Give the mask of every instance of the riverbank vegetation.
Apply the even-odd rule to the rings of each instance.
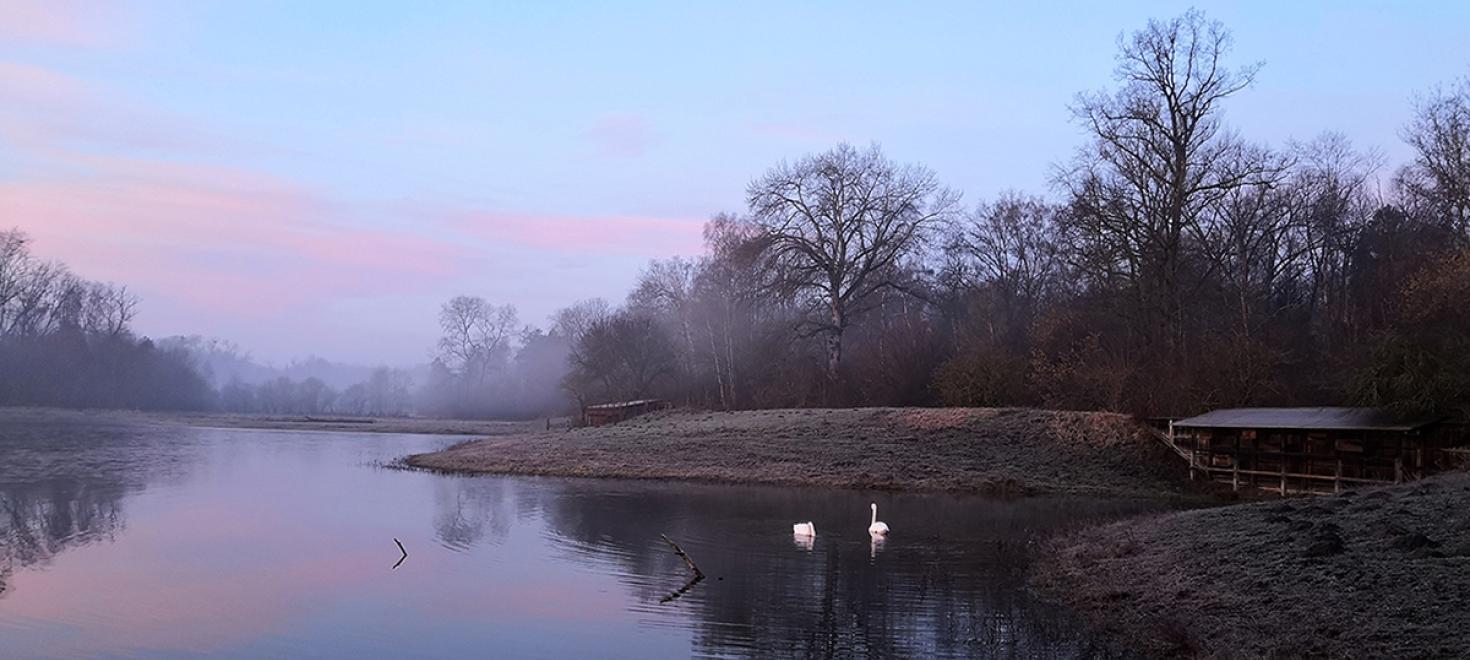
[[[733,412],[673,411],[647,414],[612,426],[507,435],[468,442],[440,452],[409,457],[411,466],[447,471],[560,476],[686,480],[804,486],[1008,494],[1064,494],[1154,497],[1189,494],[1184,466],[1130,417],[1115,414],[1004,409],[871,408],[867,409],[791,409]]]
[[[1076,532],[1052,542],[1040,562],[1035,583],[1043,591],[1077,609],[1122,647],[1154,656],[1206,657],[1461,658],[1470,638],[1470,528],[1470,476],[1455,473],[1399,486],[1348,491],[1333,497],[1278,501],[1149,516]]]
[[[1180,415],[1220,406],[1362,404],[1455,414],[1470,411],[1470,345],[1463,329],[1470,320],[1470,78],[1405,96],[1407,162],[1388,164],[1378,152],[1334,132],[1271,145],[1230,129],[1226,110],[1263,75],[1285,76],[1236,53],[1226,27],[1196,11],[1154,22],[1120,39],[1110,87],[1079,93],[1071,108],[1087,139],[1057,162],[1049,191],[1012,191],[987,200],[964,200],[928,167],[891,160],[880,148],[845,145],[777,164],[748,184],[744,208],[715,216],[705,225],[703,254],[651,261],[624,302],[586,300],[562,308],[542,329],[523,324],[515,309],[473,296],[457,296],[443,305],[432,365],[411,371],[382,368],[349,384],[313,375],[242,378],[209,372],[206,342],[177,341],[204,380],[189,374],[184,358],[126,330],[138,301],[121,288],[85,282],[26,255],[24,236],[9,231],[0,261],[0,403],[157,407],[302,414],[425,415],[524,419],[562,414],[591,403],[657,397],[691,407],[727,410],[822,406],[1021,406]]]
[[[778,165],[749,183],[745,208],[708,221],[703,255],[653,261],[622,305],[587,300],[562,310],[548,334],[564,342],[570,365],[564,384],[581,404],[659,396],[699,408],[738,409],[827,405],[1013,405],[1182,415],[1220,406],[1358,404],[1454,414],[1469,411],[1465,334],[1470,296],[1470,78],[1418,93],[1401,136],[1415,155],[1410,163],[1387,164],[1378,152],[1331,131],[1309,139],[1270,146],[1229,129],[1227,109],[1267,71],[1236,53],[1226,27],[1194,12],[1155,22],[1121,39],[1112,88],[1080,93],[1072,108],[1089,139],[1056,167],[1049,195],[1018,191],[966,204],[923,165],[896,163],[877,148],[842,146]],[[473,367],[457,354],[440,362],[447,377],[479,382],[510,354],[494,331]]]
[[[0,405],[36,405],[84,408],[195,409],[208,405],[207,385],[191,364],[190,356],[182,351],[162,349],[148,339],[135,337],[130,329],[140,301],[123,286],[86,280],[73,273],[65,264],[44,260],[33,254],[28,236],[17,230],[0,230]]]

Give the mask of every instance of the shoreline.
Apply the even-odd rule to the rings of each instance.
[[[800,409],[724,412],[678,410],[649,414],[609,426],[512,434],[468,441],[437,452],[409,456],[402,462],[407,466],[447,474],[484,474],[660,480],[874,490],[1013,495],[1069,495],[1142,498],[1205,498],[1189,485],[1184,467],[1130,418],[1116,414],[1019,409],[869,408],[865,409]]]
[[[1066,605],[1083,616],[1102,638],[1120,648],[1155,657],[1460,657],[1470,645],[1470,493],[1470,474],[1454,473],[1400,485],[1350,490],[1337,495],[1287,499],[1143,516],[1052,538],[1043,548],[1031,576],[1033,587],[1043,597]]]

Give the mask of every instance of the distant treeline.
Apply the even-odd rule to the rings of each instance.
[[[210,408],[225,412],[308,415],[326,413],[377,416],[403,416],[415,411],[414,376],[409,370],[386,367],[367,367],[337,363],[316,357],[290,363],[284,367],[267,366],[254,361],[248,353],[232,342],[197,336],[163,338],[158,345],[188,353],[193,366],[210,386]]]
[[[1470,79],[1421,94],[1402,135],[1416,158],[1393,170],[1337,133],[1276,148],[1251,141],[1224,124],[1225,105],[1251,85],[1259,66],[1230,66],[1231,37],[1221,25],[1192,12],[1173,20],[1153,22],[1120,41],[1114,89],[1078,94],[1072,111],[1091,139],[1054,170],[1050,197],[1014,192],[967,207],[925,167],[892,163],[878,150],[845,146],[777,166],[749,185],[745,212],[718,216],[706,225],[704,256],[653,262],[620,308],[595,301],[567,308],[556,319],[560,336],[571,337],[568,390],[585,403],[656,396],[718,408],[831,405],[1025,405],[1179,415],[1215,406],[1358,403],[1470,413]]]
[[[80,279],[61,263],[41,260],[31,253],[27,237],[17,230],[0,231],[0,405],[34,405],[84,408],[201,409],[209,405],[208,386],[192,366],[187,352],[159,349],[149,339],[133,337],[130,327],[138,300],[123,287]]]

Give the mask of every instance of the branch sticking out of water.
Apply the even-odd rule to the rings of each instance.
[[[677,556],[683,559],[696,577],[702,578],[703,574],[689,555],[676,543],[666,535],[661,534],[661,538],[672,547]]]
[[[666,535],[661,534],[661,537],[687,565],[693,573],[692,577],[680,588],[665,596],[660,602],[667,603],[679,598],[704,579],[704,575],[689,555],[676,543]]]
[[[393,540],[400,550],[402,555],[398,561],[391,567],[396,570],[407,558],[408,554],[402,543],[395,537]]]

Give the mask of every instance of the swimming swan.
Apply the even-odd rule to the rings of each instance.
[[[813,523],[809,521],[807,522],[793,524],[793,533],[795,536],[814,537],[816,534],[815,528]]]
[[[876,503],[871,503],[872,515],[871,523],[868,529],[870,535],[879,536],[886,536],[890,530],[889,526],[885,523],[877,520],[877,507]]]

